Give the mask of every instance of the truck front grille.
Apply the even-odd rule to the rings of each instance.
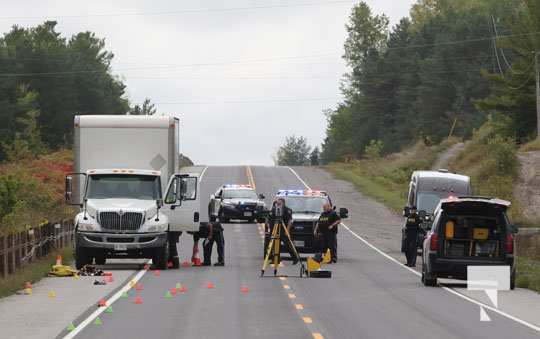
[[[99,212],[99,222],[102,227],[106,229],[114,230],[119,231],[134,231],[139,229],[143,222],[143,213],[139,212],[126,212],[122,213],[116,212]]]

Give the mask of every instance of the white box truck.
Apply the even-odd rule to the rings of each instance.
[[[150,258],[158,269],[166,269],[170,261],[175,268],[179,265],[176,243],[182,231],[195,232],[199,230],[199,220],[198,179],[196,174],[179,174],[179,119],[167,116],[153,116],[81,115],[74,118],[74,172],[66,177],[66,202],[80,206],[80,212],[75,216],[74,223],[76,227],[75,256],[77,269],[94,262],[101,265],[109,258]]]

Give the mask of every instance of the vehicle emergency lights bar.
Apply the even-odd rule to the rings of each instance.
[[[279,196],[287,196],[291,195],[300,196],[327,196],[327,194],[325,191],[305,190],[279,190],[277,194]]]
[[[248,184],[227,184],[223,185],[223,188],[230,188],[237,189],[241,188],[248,189],[252,189],[252,186]]]

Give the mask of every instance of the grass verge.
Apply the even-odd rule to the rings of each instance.
[[[357,160],[350,163],[333,163],[324,167],[337,178],[353,183],[358,190],[368,196],[384,204],[396,213],[400,213],[405,203],[408,190],[408,185],[411,175],[414,170],[430,169],[440,153],[455,143],[457,139],[450,139],[438,145],[429,147],[420,142],[407,149],[403,152],[389,155],[381,158],[377,158]]]
[[[527,257],[519,257],[517,261],[517,270],[516,283],[517,287],[525,288],[540,292],[540,261]]]
[[[22,290],[25,282],[30,282],[33,284],[38,281],[47,276],[47,275],[55,261],[56,255],[61,255],[65,264],[73,260],[73,249],[69,246],[61,250],[52,253],[47,256],[27,265],[21,269],[5,278],[0,278],[0,297],[4,297],[12,294],[20,290]]]

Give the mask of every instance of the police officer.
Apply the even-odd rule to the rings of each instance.
[[[316,225],[315,229],[315,233],[318,239],[321,254],[324,254],[329,248],[331,253],[331,263],[337,263],[337,238],[338,226],[341,222],[341,218],[332,207],[330,203],[326,202],[323,206],[323,211],[320,216]]]
[[[416,267],[417,251],[417,242],[418,236],[421,220],[418,215],[416,206],[412,206],[408,215],[405,227],[405,252],[407,261],[406,266],[412,267]]]
[[[279,209],[281,212],[281,220],[286,227],[289,234],[291,234],[291,227],[293,222],[292,215],[292,210],[285,205],[285,198],[278,198],[275,202],[267,218],[265,227],[267,232],[272,233],[273,228],[277,222],[280,222],[280,218],[276,213]],[[285,246],[292,259],[292,264],[295,265],[298,263],[299,259],[295,254],[295,252],[291,246],[290,242],[288,241],[287,236],[283,230],[281,230],[280,235],[280,240]],[[290,240],[292,241],[292,237]]]
[[[217,246],[218,258],[218,262],[213,265],[216,266],[224,266],[224,243],[223,228],[218,219],[216,222],[208,222],[208,237],[203,241],[204,255],[204,259],[203,266],[211,266],[211,262],[212,250],[214,242],[215,242]]]

